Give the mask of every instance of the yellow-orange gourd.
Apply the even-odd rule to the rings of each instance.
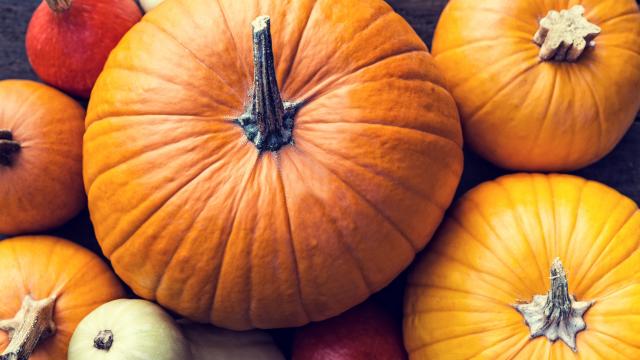
[[[518,174],[503,177],[482,184],[462,197],[410,274],[405,300],[404,330],[405,344],[412,360],[421,359],[630,359],[640,359],[640,342],[637,335],[640,325],[640,212],[633,201],[605,185],[570,175],[542,175]],[[567,295],[573,295],[572,312],[561,318],[559,307],[549,307],[548,329],[552,329],[558,319],[571,319],[578,329],[582,318],[587,328],[577,332],[577,342],[570,336],[551,342],[545,334],[553,335],[542,328],[544,335],[531,338],[532,331],[529,326],[543,323],[530,316],[526,324],[522,313],[534,310],[535,316],[543,313],[529,304],[536,295],[546,296],[551,287],[559,291],[552,298],[560,300],[563,279],[568,283]]]
[[[632,123],[640,107],[640,13],[636,0],[451,0],[439,20],[433,43],[433,53],[460,108],[465,141],[474,150],[497,165],[510,169],[553,171],[577,169],[599,160],[613,149]],[[555,52],[554,42],[564,35],[573,40],[571,48],[561,47]],[[571,55],[578,56],[580,45],[587,47],[576,60]],[[538,30],[552,30],[544,37]]]
[[[409,25],[382,0],[322,0],[280,1],[194,0],[163,2],[130,31],[112,53],[92,93],[86,121],[84,177],[96,236],[117,274],[137,293],[191,319],[233,329],[295,326],[337,315],[367,298],[397,276],[429,240],[451,200],[462,169],[461,133],[456,108],[425,46]]]
[[[87,205],[82,181],[82,139],[84,131],[84,110],[76,101],[55,89],[33,81],[19,80],[2,80],[0,84],[0,234],[14,234],[41,231],[63,224]]]
[[[47,236],[26,236],[0,240],[0,333],[0,354],[7,355],[8,359],[59,360],[67,358],[67,350],[71,336],[79,322],[94,309],[102,304],[124,296],[124,292],[118,280],[109,267],[96,255],[78,245],[63,239]],[[26,343],[21,343],[18,339],[26,339]]]

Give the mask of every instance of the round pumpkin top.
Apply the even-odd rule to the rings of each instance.
[[[82,139],[84,131],[84,110],[77,102],[57,90],[39,83],[23,80],[2,80],[0,86],[0,157],[0,234],[12,234],[45,230],[62,224],[78,213],[85,205],[85,198],[82,180]]]
[[[634,359],[640,357],[640,345],[637,339],[637,330],[640,325],[640,277],[637,271],[640,265],[640,211],[633,201],[605,185],[569,175],[516,174],[503,177],[480,185],[461,198],[410,275],[406,295],[404,327],[405,344],[412,359],[435,359],[504,358],[527,359]],[[571,308],[569,313],[545,301],[550,298]]]
[[[454,101],[446,90],[426,47],[408,24],[383,1],[252,1],[166,1],[144,17],[114,49],[93,91],[86,121],[84,178],[97,239],[119,275],[136,293],[192,319],[234,329],[294,326],[333,316],[364,300],[368,295],[389,283],[427,242],[451,200],[462,170],[461,133]]]
[[[80,246],[63,239],[46,236],[23,236],[0,241],[0,286],[3,290],[0,305],[0,330],[0,352],[6,349],[9,342],[7,330],[4,326],[9,324],[13,328],[18,324],[11,324],[11,319],[17,319],[21,308],[29,298],[35,301],[51,301],[54,333],[48,337],[43,336],[37,344],[29,360],[53,360],[66,359],[67,349],[71,336],[79,322],[95,308],[101,304],[123,296],[124,292],[118,280],[109,268],[99,257]],[[42,317],[51,315],[43,313]],[[16,330],[13,336],[18,337]]]
[[[636,0],[586,0],[580,1],[558,0],[452,0],[447,5],[438,23],[433,42],[434,57],[447,78],[449,88],[456,99],[461,113],[465,140],[474,150],[497,165],[512,169],[553,171],[577,169],[597,161],[612,150],[630,126],[640,108],[640,97],[636,95],[640,84],[640,13]]]

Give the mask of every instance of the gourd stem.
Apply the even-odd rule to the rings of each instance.
[[[583,6],[579,5],[575,5],[571,9],[558,11],[552,10],[543,18],[539,22],[540,27],[534,36],[533,41],[540,46],[539,58],[544,61],[550,60],[571,62],[577,60],[584,52],[589,47],[595,47],[594,39],[600,34],[601,28],[589,22],[584,16],[585,10]]]
[[[99,350],[104,350],[108,352],[110,349],[113,343],[114,339],[113,334],[111,330],[100,330],[94,339],[94,347]]]
[[[53,297],[40,300],[35,300],[28,294],[23,300],[22,306],[16,314],[14,318],[0,321],[0,329],[8,333],[10,339],[10,343],[2,354],[0,354],[0,360],[28,360],[40,340],[52,335],[55,331],[55,325],[53,322],[53,312],[55,305],[55,298]]]
[[[530,336],[533,338],[544,335],[552,342],[560,339],[574,351],[577,351],[576,340],[577,333],[585,329],[586,325],[583,319],[584,314],[595,301],[576,301],[575,297],[569,294],[567,276],[559,258],[555,258],[552,264],[550,271],[551,287],[547,295],[535,295],[531,303],[516,304],[515,307],[523,316],[527,325],[530,329]]]
[[[70,8],[72,3],[72,0],[45,0],[50,9],[55,12],[58,13],[64,12]]]
[[[292,136],[293,120],[298,104],[283,102],[278,86],[275,68],[270,27],[270,18],[266,16],[259,16],[251,23],[253,30],[253,49],[254,79],[249,106],[245,113],[238,118],[237,122],[243,127],[248,138],[260,150],[278,151],[282,146],[292,143]]]
[[[14,155],[18,153],[21,149],[21,145],[17,142],[13,140],[13,135],[11,131],[7,130],[0,130],[0,166],[11,166],[13,163],[13,159]]]

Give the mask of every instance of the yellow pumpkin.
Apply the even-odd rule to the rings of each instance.
[[[636,0],[452,0],[447,4],[434,35],[433,52],[436,61],[447,77],[449,87],[460,108],[466,143],[478,153],[499,166],[513,169],[554,171],[576,169],[597,161],[611,151],[631,125],[640,109],[640,13]]]
[[[461,198],[433,240],[432,245],[421,257],[410,274],[405,301],[404,334],[406,347],[412,359],[640,359],[640,353],[640,243],[640,212],[633,201],[605,185],[573,176],[516,174],[482,184]]]

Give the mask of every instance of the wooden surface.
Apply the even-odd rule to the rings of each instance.
[[[14,78],[29,79],[37,79],[27,61],[24,49],[24,34],[32,12],[40,2],[36,0],[0,0],[0,79]],[[640,118],[638,118],[630,130],[613,152],[598,163],[573,173],[589,179],[600,181],[611,186],[640,203]],[[431,40],[438,16],[446,4],[446,0],[390,0],[389,2],[397,12],[404,16],[426,43],[430,46]],[[483,181],[508,173],[486,162],[470,151],[465,150],[465,169],[457,196]],[[100,253],[87,213],[86,210],[64,226],[48,233],[68,238],[80,243],[94,251]],[[403,274],[387,288],[374,296],[377,301],[382,302],[400,319],[405,274]],[[284,351],[288,353],[291,331],[286,329],[272,332],[277,338]]]

